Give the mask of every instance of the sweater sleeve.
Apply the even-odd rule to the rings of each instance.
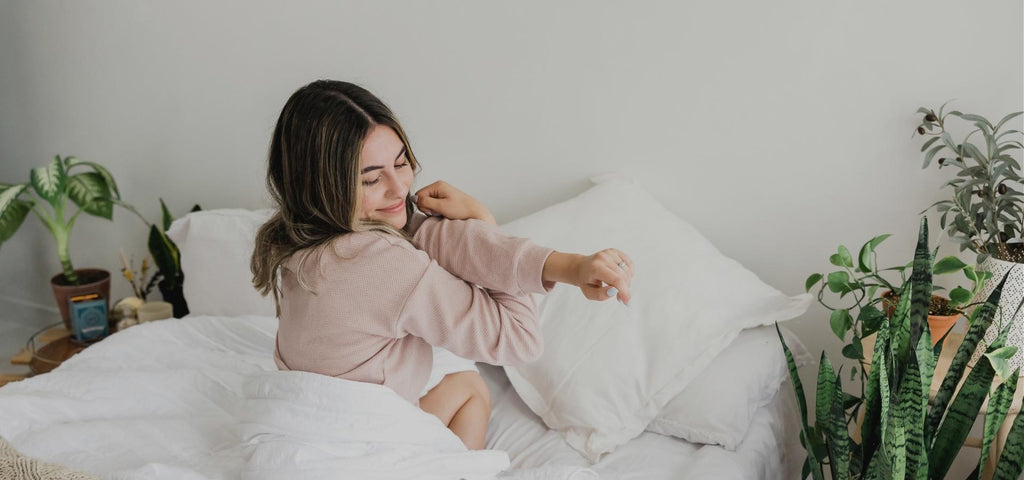
[[[500,365],[515,365],[537,360],[543,351],[543,339],[536,313],[536,303],[530,294],[515,295],[496,290],[478,287],[452,274],[421,250],[408,249],[394,245],[391,253],[400,261],[409,265],[419,265],[422,273],[409,292],[394,325],[394,338],[400,338],[410,334],[419,337],[433,345],[443,347],[460,357]],[[533,268],[512,269],[512,277],[537,274]],[[531,283],[525,278],[513,278],[508,284]]]
[[[465,280],[489,289],[516,295],[531,293],[547,293],[553,288],[554,282],[542,281],[543,266],[553,249],[537,245],[529,239],[511,236],[501,231],[499,227],[478,219],[452,220],[430,216],[419,222],[413,236],[413,244],[425,252],[443,268]]]

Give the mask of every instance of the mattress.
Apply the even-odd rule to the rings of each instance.
[[[369,395],[380,395],[381,386],[342,381],[304,372],[278,372],[271,357],[277,323],[274,317],[223,317],[201,316],[152,322],[127,329],[81,352],[50,373],[0,387],[0,435],[22,454],[108,478],[249,478],[300,478],[260,466],[308,460],[311,452],[330,457],[337,443],[320,445],[315,421],[303,432],[290,416],[279,425],[242,418],[263,407],[271,418],[295,402],[261,403],[257,409],[242,403],[267,382],[282,377],[319,381],[331,389],[341,384],[360,384]],[[671,437],[646,432],[592,465],[567,445],[558,433],[550,430],[521,400],[500,367],[476,364],[491,390],[493,409],[487,435],[487,451],[467,452],[436,418],[428,415],[449,438],[440,439],[455,448],[408,464],[434,468],[478,465],[481,472],[503,461],[510,466],[499,477],[519,478],[698,479],[761,479],[794,478],[803,459],[796,429],[799,425],[790,387],[785,383],[774,401],[760,409],[746,439],[734,453],[717,446],[693,444]],[[425,433],[415,432],[424,443],[401,445],[391,458],[409,460],[407,452],[439,442]],[[314,394],[303,406],[335,407]],[[336,428],[367,422],[349,417],[336,419]],[[280,452],[299,445],[290,458]],[[423,413],[405,403],[414,415]],[[404,428],[385,423],[383,428]],[[342,454],[350,454],[351,441]]]

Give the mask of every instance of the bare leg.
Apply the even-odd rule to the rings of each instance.
[[[486,431],[491,409],[490,393],[479,372],[465,371],[446,375],[441,382],[420,399],[421,409],[436,416],[461,439],[468,449],[476,450],[485,448]]]

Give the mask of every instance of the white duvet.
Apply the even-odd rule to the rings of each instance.
[[[511,469],[507,452],[495,450],[470,451],[435,417],[415,407],[387,387],[302,372],[278,372],[270,356],[277,320],[266,317],[198,317],[147,323],[122,331],[73,357],[52,372],[0,387],[0,435],[22,454],[108,478],[239,478],[268,479],[335,478],[468,479],[503,478],[572,479],[596,477],[586,468],[552,466],[528,469]]]

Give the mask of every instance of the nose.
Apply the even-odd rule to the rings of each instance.
[[[387,186],[386,197],[395,201],[396,202],[400,199],[404,199],[405,196],[404,187],[397,174],[392,173],[385,176],[386,178]]]

